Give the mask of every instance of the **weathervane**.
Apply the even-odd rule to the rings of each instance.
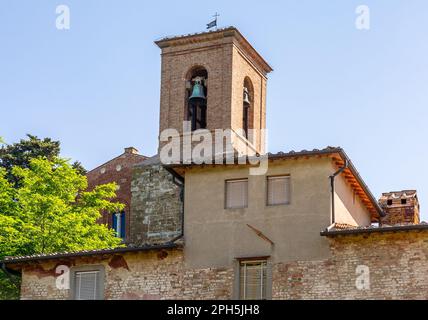
[[[214,27],[217,29],[217,19],[220,15],[216,12],[214,16],[212,17],[216,18],[211,22],[207,24],[207,29],[210,29]]]

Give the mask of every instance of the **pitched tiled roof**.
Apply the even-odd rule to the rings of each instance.
[[[382,195],[382,199],[396,199],[413,198],[417,197],[417,191],[415,190],[405,190],[401,191],[395,191],[384,193]]]
[[[338,230],[346,230],[358,228],[358,226],[348,225],[350,224],[339,223],[335,223],[332,227],[331,229]]]
[[[175,243],[164,243],[166,244],[150,245],[135,247],[113,248],[104,249],[100,250],[94,250],[78,251],[57,253],[45,254],[38,254],[25,256],[7,257],[2,261],[0,263],[13,264],[25,262],[29,262],[39,260],[44,260],[57,259],[79,257],[87,256],[108,255],[124,253],[133,252],[139,252],[152,250],[171,249],[180,247],[182,245]]]
[[[411,231],[428,231],[428,223],[424,222],[420,224],[411,224],[389,225],[375,226],[377,225],[365,226],[353,226],[345,224],[336,223],[320,233],[322,234],[320,235],[329,237],[330,236],[346,235],[372,233],[390,232]]]

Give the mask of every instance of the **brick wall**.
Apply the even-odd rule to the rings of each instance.
[[[383,225],[411,224],[419,224],[420,220],[419,203],[416,190],[405,190],[402,191],[383,193],[379,201],[380,205],[384,208],[386,215],[381,221]]]
[[[90,264],[95,266],[102,265],[105,269],[105,298],[110,300],[127,299],[137,300],[142,299],[146,300],[155,299],[227,299],[232,295],[233,277],[233,269],[200,269],[194,270],[186,269],[183,260],[182,250],[162,250],[137,253],[129,253],[122,256],[115,256],[107,258],[78,258],[67,261],[46,263],[41,266],[24,268],[21,292],[21,299],[56,299],[60,300],[69,298],[70,290],[60,290],[56,289],[54,273],[57,265],[66,264],[72,267]]]
[[[88,189],[91,190],[98,185],[116,182],[118,188],[116,192],[117,198],[112,200],[125,204],[125,211],[127,215],[126,220],[126,235],[129,239],[130,224],[129,221],[130,221],[129,217],[131,201],[131,184],[133,169],[134,165],[141,162],[146,159],[146,157],[138,154],[137,150],[133,148],[126,148],[124,153],[87,173],[88,185]],[[112,225],[112,212],[104,212],[100,221],[100,223],[107,224],[110,228]]]
[[[275,298],[280,299],[428,299],[428,279],[426,275],[428,271],[428,232],[405,232],[335,237],[329,241],[333,258],[321,261],[281,263],[274,266],[273,277],[273,288]],[[370,290],[359,290],[356,285],[357,277],[357,266],[367,266],[370,273]]]
[[[273,299],[428,299],[428,232],[375,233],[368,235],[350,235],[330,238],[331,258],[320,261],[297,261],[282,263],[272,263]],[[55,286],[54,270],[57,265],[64,264],[80,266],[89,264],[93,265],[102,264],[106,271],[105,299],[231,299],[233,294],[234,268],[219,268],[190,269],[186,267],[183,252],[179,249],[167,250],[125,254],[121,256],[79,258],[26,266],[23,271],[22,292],[22,299],[63,299],[68,297],[68,290],[58,291]],[[367,266],[369,271],[370,290],[360,290],[356,286],[358,266]]]

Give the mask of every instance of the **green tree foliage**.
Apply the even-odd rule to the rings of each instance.
[[[13,174],[12,169],[15,165],[22,168],[28,168],[32,159],[41,157],[50,160],[59,157],[60,151],[60,141],[54,141],[49,138],[40,139],[36,136],[28,134],[27,135],[26,139],[21,139],[20,142],[12,144],[6,144],[0,148],[0,167],[6,168],[6,178],[16,186],[19,184],[19,177]],[[86,171],[83,167],[80,162],[74,162],[73,167],[81,174],[86,174]],[[0,144],[2,143],[0,139]]]
[[[29,161],[28,167],[13,166],[10,173],[20,181],[18,187],[8,180],[8,173],[6,169],[0,167],[0,261],[6,256],[28,255],[68,251],[75,251],[112,248],[121,246],[121,240],[115,236],[114,232],[105,225],[97,224],[97,220],[101,217],[100,212],[122,210],[124,205],[110,201],[116,197],[116,187],[115,183],[98,186],[93,191],[87,192],[87,179],[76,170],[65,160],[55,157],[50,160],[45,158],[33,159]],[[7,287],[0,290],[7,293]],[[0,276],[0,286],[3,286],[2,281]]]

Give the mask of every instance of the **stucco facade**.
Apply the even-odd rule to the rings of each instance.
[[[249,176],[248,167],[239,168],[222,166],[210,169],[193,168],[186,171],[185,225],[186,261],[190,266],[199,267],[211,266],[222,267],[231,267],[235,258],[244,257],[271,256],[274,262],[307,259],[321,259],[329,256],[328,245],[326,239],[320,239],[318,232],[330,224],[330,197],[327,177],[331,173],[328,159],[318,161],[305,160],[285,161],[280,164],[270,164],[267,175],[259,176]],[[266,179],[268,175],[291,175],[291,204],[269,207],[266,203]],[[228,180],[248,178],[248,208],[240,209],[225,209],[225,182]],[[261,231],[274,242],[274,246],[260,238],[249,228],[247,223]],[[202,203],[195,199],[206,199]]]

